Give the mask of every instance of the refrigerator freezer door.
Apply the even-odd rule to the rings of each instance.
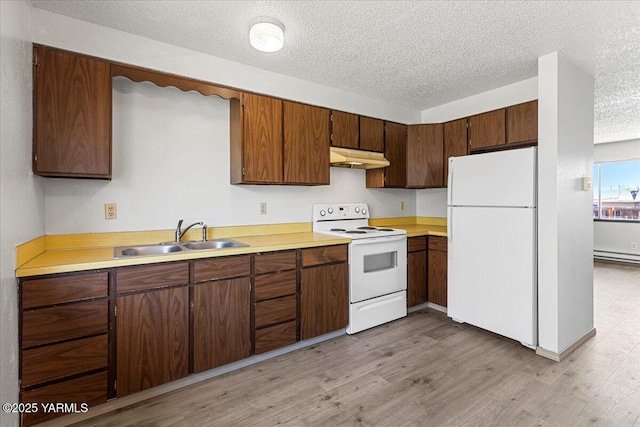
[[[520,208],[496,208],[454,207],[449,209],[450,225],[448,252],[448,316],[453,318],[519,341],[528,346],[537,346],[537,298],[535,224],[537,210]]]
[[[451,158],[449,167],[448,205],[453,206],[536,206],[536,147],[511,150]]]

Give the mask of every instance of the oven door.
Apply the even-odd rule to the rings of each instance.
[[[354,239],[350,245],[350,302],[354,303],[407,289],[407,235],[385,237],[358,239]]]

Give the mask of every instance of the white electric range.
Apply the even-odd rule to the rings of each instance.
[[[353,334],[372,327],[406,316],[407,312],[406,302],[407,276],[407,236],[405,230],[394,229],[383,227],[374,227],[369,225],[369,209],[365,203],[351,203],[349,204],[315,204],[313,210],[313,231],[328,234],[350,237],[352,241],[349,245],[349,296],[350,300],[348,333]]]

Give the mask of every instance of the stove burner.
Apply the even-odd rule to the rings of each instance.
[[[361,227],[358,227],[359,230],[376,230],[376,228],[371,226],[365,226]]]
[[[346,231],[346,233],[351,234],[366,234],[366,231],[358,230],[349,230],[351,231]]]
[[[336,232],[344,232],[347,230],[340,228],[333,228],[329,231]]]
[[[376,230],[380,231],[389,232],[394,231],[393,229],[385,228],[380,228]]]

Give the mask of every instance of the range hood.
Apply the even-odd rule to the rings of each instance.
[[[330,160],[331,166],[362,169],[368,169],[383,168],[389,166],[390,162],[384,157],[383,153],[334,147],[330,147]]]

